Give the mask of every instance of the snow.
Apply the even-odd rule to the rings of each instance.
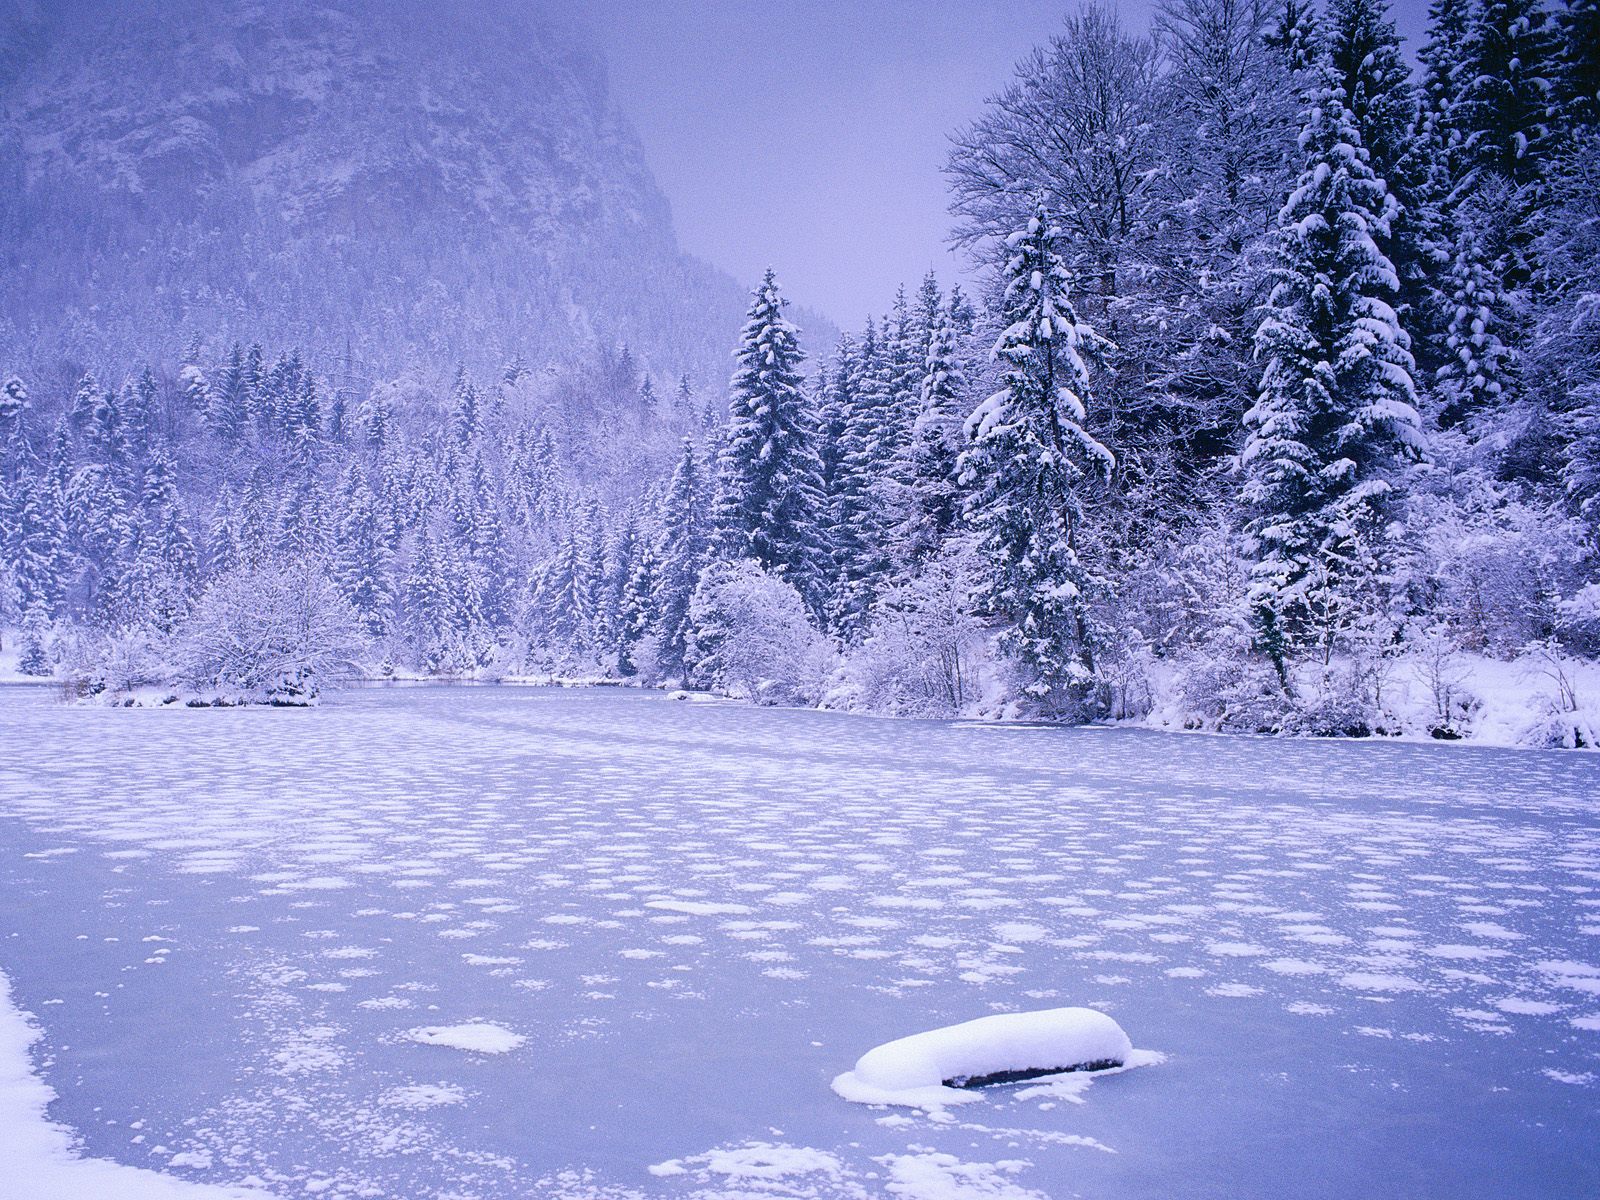
[[[997,1014],[901,1038],[872,1049],[858,1059],[853,1070],[834,1078],[834,1091],[847,1100],[872,1104],[905,1104],[919,1107],[962,1102],[968,1098],[956,1089],[997,1076],[1033,1076],[1125,1065],[1133,1049],[1127,1035],[1110,1016],[1087,1008],[1069,1007],[1038,1011]]]
[[[41,1034],[30,1014],[15,1008],[10,979],[0,971],[0,1149],[0,1200],[267,1200],[271,1193],[257,1188],[199,1184],[158,1172],[82,1155],[69,1129],[48,1119],[46,1110],[57,1094],[34,1073],[28,1051]],[[167,1165],[209,1167],[209,1156],[178,1153]]]
[[[1600,758],[1380,740],[1334,742],[869,718],[822,712],[675,703],[641,690],[415,687],[340,692],[315,712],[70,709],[39,688],[0,689],[0,967],[44,1031],[35,1070],[58,1094],[49,1117],[82,1139],[82,1157],[224,1186],[260,1179],[275,1193],[617,1200],[754,1195],[825,1200],[887,1200],[891,1177],[941,1187],[1094,1196],[1220,1194],[1251,1200],[1283,1194],[1282,1162],[1304,1162],[1308,1196],[1439,1194],[1473,1200],[1596,1194],[1600,1165],[1584,1154],[1600,1094]],[[827,1085],[869,1047],[951,1022],[1069,1006],[1089,1007],[1173,1057],[1165,1068],[1043,1076],[1012,1086],[937,1090],[927,1104],[846,1104]],[[410,1035],[460,1026],[527,1039],[499,1055]],[[1271,1143],[1282,1154],[1189,1153]]]
[[[526,1038],[500,1026],[485,1022],[471,1022],[449,1026],[420,1027],[407,1032],[406,1036],[421,1043],[483,1054],[503,1054],[521,1047]]]

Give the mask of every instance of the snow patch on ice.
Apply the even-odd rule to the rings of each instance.
[[[526,1038],[501,1026],[485,1022],[473,1022],[456,1025],[421,1027],[410,1030],[404,1035],[413,1041],[477,1053],[500,1054],[515,1050],[525,1042]]]

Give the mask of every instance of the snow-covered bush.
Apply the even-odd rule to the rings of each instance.
[[[1501,486],[1470,469],[1455,473],[1444,490],[1415,496],[1406,519],[1415,556],[1411,565],[1413,605],[1450,625],[1464,649],[1510,659],[1535,640],[1547,637],[1564,621],[1582,615],[1576,610],[1567,618],[1557,608],[1563,597],[1573,597],[1580,587],[1579,565],[1588,554],[1580,524],[1544,507],[1509,497]]]
[[[1287,704],[1280,728],[1283,732],[1318,737],[1366,737],[1384,728],[1370,674],[1363,663],[1346,660],[1297,680],[1296,691]]]
[[[104,697],[110,699],[126,697],[147,689],[168,690],[171,672],[164,656],[162,643],[144,629],[126,629],[85,634],[77,639],[67,655],[64,688],[70,698]]]
[[[1283,729],[1288,700],[1282,685],[1268,661],[1241,648],[1218,643],[1180,661],[1173,686],[1181,724],[1192,728],[1251,733],[1278,732]]]
[[[1466,736],[1482,703],[1467,684],[1469,669],[1448,629],[1436,624],[1414,634],[1410,640],[1411,656],[1428,700],[1428,731],[1431,736],[1443,740],[1455,740]]]
[[[179,676],[190,688],[225,699],[282,704],[310,702],[328,682],[353,669],[356,656],[365,644],[358,615],[315,563],[240,568],[216,580],[199,599],[175,646]]]
[[[1535,646],[1531,658],[1532,670],[1545,681],[1538,694],[1539,713],[1524,736],[1525,743],[1537,746],[1573,749],[1600,749],[1600,708],[1592,704],[1592,697],[1580,694],[1576,664],[1550,643]]]
[[[1575,649],[1593,656],[1600,652],[1600,583],[1590,583],[1580,589],[1572,596],[1556,604],[1557,632],[1565,643]]]
[[[703,687],[766,704],[810,704],[819,701],[824,681],[832,663],[832,650],[826,638],[813,626],[802,598],[792,585],[765,572],[748,560],[714,562],[703,571],[690,604],[692,678]]]
[[[886,591],[873,608],[863,643],[846,657],[830,702],[895,715],[950,716],[963,712],[977,699],[986,646],[985,628],[972,609],[978,565],[970,551],[959,547],[928,563],[919,575]]]

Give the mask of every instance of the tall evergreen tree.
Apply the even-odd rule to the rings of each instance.
[[[747,557],[792,583],[816,612],[823,602],[827,570],[826,538],[818,522],[821,506],[820,467],[814,443],[816,422],[798,370],[805,356],[798,343],[798,330],[783,317],[784,302],[770,268],[754,295],[737,354],[738,369],[732,379],[727,424],[719,461],[717,522],[721,552],[730,557]]]
[[[376,499],[360,466],[354,464],[346,470],[340,489],[338,517],[334,535],[331,574],[340,591],[356,610],[367,633],[374,638],[384,637],[388,631],[393,596],[390,581],[390,555],[381,526]]]
[[[973,488],[968,507],[990,567],[986,599],[991,609],[1008,623],[1003,643],[1028,673],[1027,691],[1043,709],[1062,714],[1089,712],[1095,661],[1087,604],[1092,577],[1080,555],[1084,487],[1114,469],[1114,454],[1089,431],[1090,366],[1102,359],[1110,344],[1077,318],[1070,297],[1070,281],[1058,247],[1062,237],[1041,201],[1025,227],[1010,236],[1005,290],[999,313],[1005,327],[994,349],[1004,385],[967,419],[971,447],[963,457],[963,471]]]
[[[926,357],[919,410],[913,429],[909,458],[909,505],[897,534],[901,554],[910,562],[920,562],[935,554],[955,528],[961,512],[962,495],[959,464],[964,442],[962,406],[968,402],[967,386],[960,360],[954,323],[948,314],[943,314],[931,337]]]
[[[704,490],[692,439],[685,437],[682,443],[682,451],[663,500],[659,551],[658,618],[660,635],[659,666],[664,677],[684,678],[686,645],[690,630],[689,606],[707,555],[709,541]]]
[[[1565,120],[1576,128],[1600,126],[1600,0],[1567,0],[1556,19],[1561,40],[1561,65],[1558,80],[1558,95]]]
[[[1456,118],[1463,131],[1468,186],[1485,173],[1502,177],[1524,195],[1529,210],[1536,207],[1557,126],[1554,108],[1558,48],[1541,0],[1481,0],[1472,9],[1462,53],[1462,78]]]
[[[1399,281],[1374,239],[1387,229],[1396,206],[1383,181],[1373,174],[1337,81],[1327,74],[1305,117],[1301,179],[1279,215],[1275,286],[1255,342],[1265,366],[1256,402],[1246,415],[1247,438],[1241,460],[1246,473],[1244,498],[1254,514],[1246,529],[1254,562],[1251,595],[1261,627],[1262,642],[1283,676],[1287,651],[1327,632],[1318,615],[1328,613],[1361,545],[1381,537],[1396,461],[1423,450],[1408,342],[1391,306]]]

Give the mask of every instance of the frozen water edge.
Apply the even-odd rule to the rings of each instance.
[[[40,1073],[61,1094],[50,1114],[80,1134],[88,1154],[218,1182],[260,1177],[275,1193],[622,1197],[755,1191],[715,1166],[757,1169],[767,1158],[838,1165],[761,1182],[768,1195],[880,1196],[942,1177],[1038,1195],[1283,1194],[1282,1162],[1214,1152],[1271,1138],[1307,1164],[1304,1197],[1438,1191],[1469,1198],[1584,1195],[1597,1170],[1577,1149],[1596,1115],[1600,849],[1592,759],[1410,746],[1184,738],[1126,730],[999,729],[670,702],[647,693],[413,688],[340,695],[317,714],[76,710],[0,695],[9,752],[0,758],[0,962],[45,1031]],[[844,1104],[827,1085],[865,1047],[979,1014],[1089,1004],[1172,1055],[1171,1066],[1084,1088],[1070,1077],[996,1089],[945,1116]],[[408,1030],[491,1023],[529,1040],[499,1056],[417,1044]]]
[[[221,1186],[193,1182],[145,1169],[83,1156],[69,1129],[48,1119],[46,1110],[56,1094],[33,1070],[28,1050],[41,1035],[30,1015],[14,1006],[10,979],[0,970],[0,1146],[5,1154],[0,1169],[0,1200],[267,1200],[270,1194],[254,1188]]]

